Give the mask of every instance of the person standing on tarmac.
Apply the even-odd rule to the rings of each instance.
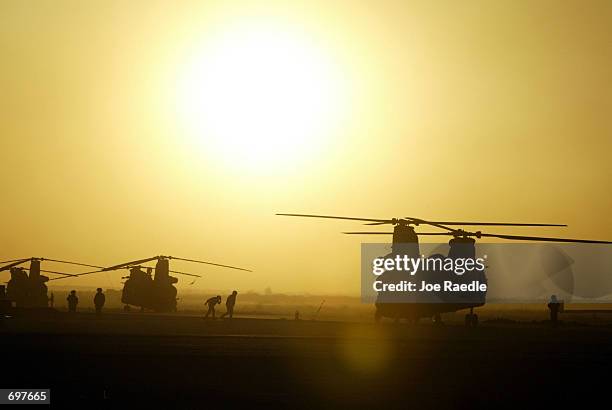
[[[78,298],[76,295],[76,290],[72,290],[67,298],[68,304],[68,309],[70,313],[75,313],[77,309],[78,302]]]
[[[236,301],[237,293],[238,292],[234,290],[231,295],[229,295],[226,299],[226,307],[227,311],[220,317],[223,318],[228,315],[229,319],[233,319],[233,312]]]
[[[101,314],[103,308],[105,303],[105,296],[103,292],[102,288],[97,288],[97,291],[94,297],[94,302],[96,313],[97,315]]]
[[[556,295],[552,295],[550,301],[547,305],[550,311],[550,320],[553,327],[556,328],[558,325],[558,313],[560,309],[560,304],[558,300],[557,299]]]

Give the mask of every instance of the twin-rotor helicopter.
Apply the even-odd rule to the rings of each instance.
[[[170,260],[182,261],[250,272],[251,270],[235,266],[199,260],[161,255],[122,263],[106,267],[56,259],[34,257],[0,262],[0,272],[10,270],[11,278],[7,284],[6,292],[8,299],[14,301],[17,307],[47,307],[48,303],[46,282],[50,281],[83,276],[101,272],[115,271],[125,269],[129,271],[128,275],[121,279],[125,279],[121,301],[127,306],[134,306],[159,312],[169,312],[176,311],[177,297],[177,290],[174,285],[178,282],[178,278],[169,275],[171,273],[198,278],[202,275],[173,270],[170,270]],[[46,261],[93,268],[97,270],[73,274],[51,270],[44,270],[40,268],[41,261]],[[41,275],[42,272],[60,275],[53,278]],[[155,267],[147,266],[146,263],[156,261]],[[19,266],[30,261],[30,268]]]
[[[10,270],[11,278],[6,289],[8,298],[15,301],[18,307],[47,307],[47,281],[120,270],[129,270],[122,292],[122,302],[127,306],[131,305],[160,312],[176,311],[177,291],[174,285],[179,280],[170,273],[198,278],[202,276],[194,274],[170,269],[170,260],[182,261],[244,271],[251,271],[240,267],[199,260],[159,255],[106,267],[71,261],[37,257],[18,259],[0,262],[0,272]],[[279,213],[280,216],[347,220],[361,222],[371,226],[384,225],[393,225],[393,231],[349,231],[343,233],[351,235],[392,235],[392,253],[401,253],[412,258],[420,258],[419,236],[450,236],[448,258],[459,258],[474,257],[476,239],[493,238],[515,241],[559,242],[576,243],[611,244],[610,241],[489,233],[464,229],[469,226],[546,227],[566,227],[562,224],[455,221],[434,221],[411,217],[385,219],[324,215]],[[470,314],[466,315],[466,324],[476,325],[478,316],[473,313],[473,308],[485,305],[485,293],[481,299],[461,302],[454,300],[447,303],[387,303],[379,296],[375,304],[376,308],[375,319],[379,320],[384,317],[397,319],[406,318],[412,320],[417,320],[422,317],[430,317],[439,318],[441,313],[470,309]],[[43,261],[95,268],[95,270],[73,274],[52,270],[40,269]],[[418,232],[414,229],[422,225],[430,226],[439,230],[435,232]],[[486,277],[482,271],[478,278],[486,283]],[[51,279],[40,273],[60,275]],[[147,266],[153,260],[156,266]],[[29,268],[21,266],[29,262]]]
[[[421,254],[419,247],[419,236],[450,236],[448,258],[474,258],[476,253],[475,245],[476,239],[485,238],[496,238],[514,241],[524,241],[611,244],[611,241],[576,239],[553,237],[516,235],[489,233],[468,230],[455,227],[478,226],[541,227],[563,227],[568,226],[561,224],[457,221],[434,221],[411,217],[383,219],[309,214],[277,213],[281,216],[344,220],[363,222],[369,226],[386,225],[393,225],[393,231],[350,231],[342,233],[352,235],[392,235],[392,254],[406,255],[411,258],[419,258]],[[472,309],[484,305],[486,300],[486,291],[477,297],[462,301],[454,297],[441,303],[404,303],[390,302],[379,292],[375,305],[376,309],[375,318],[378,321],[384,317],[396,319],[407,319],[415,321],[423,317],[432,317],[438,321],[441,313],[470,309],[470,313],[466,317],[466,325],[475,326],[478,322],[478,318]],[[464,277],[468,280],[473,279],[486,283],[487,279],[483,271],[476,271]],[[417,232],[415,228],[424,225],[439,229],[435,232]],[[436,281],[437,272],[424,272],[424,277]]]

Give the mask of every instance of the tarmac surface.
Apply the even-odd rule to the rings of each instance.
[[[60,312],[40,317],[12,317],[1,321],[0,342],[4,355],[2,362],[2,388],[51,388],[51,407],[63,408],[69,405],[85,408],[142,406],[172,408],[236,408],[243,405],[252,408],[422,408],[527,407],[575,403],[586,405],[598,401],[599,405],[610,406],[609,376],[612,371],[612,328],[566,324],[556,329],[537,323],[498,325],[483,324],[475,329],[458,326],[417,325],[247,319],[206,321],[194,316],[140,314],[70,315]]]

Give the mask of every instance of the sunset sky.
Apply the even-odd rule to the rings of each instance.
[[[277,212],[318,213],[379,218],[409,216],[424,218],[568,223],[568,229],[490,229],[486,231],[612,240],[612,1],[233,1],[48,1],[4,0],[0,2],[0,112],[1,260],[33,256],[74,260],[104,266],[160,254],[200,259],[252,268],[251,273],[173,262],[172,269],[205,274],[192,286],[182,277],[178,289],[227,289],[346,294],[359,294],[359,243],[383,239],[342,236],[341,231],[362,229],[359,223],[292,219],[273,215]],[[52,282],[70,285],[120,287],[120,272]]]

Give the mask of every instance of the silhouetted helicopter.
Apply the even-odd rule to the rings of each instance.
[[[171,312],[176,311],[177,301],[177,290],[174,285],[178,282],[178,278],[169,275],[172,273],[199,278],[200,275],[171,270],[169,265],[170,259],[210,265],[251,272],[248,269],[205,261],[168,256],[155,256],[147,258],[131,261],[89,272],[80,273],[72,276],[81,276],[101,272],[105,272],[126,269],[130,272],[125,278],[121,301],[127,306],[136,306],[142,309],[149,309],[158,312]],[[146,266],[142,265],[152,261],[157,261],[155,267]]]
[[[15,303],[17,307],[37,308],[48,307],[47,287],[45,283],[50,280],[48,276],[41,275],[41,272],[63,275],[61,277],[69,277],[77,275],[61,272],[41,269],[41,262],[46,261],[88,267],[97,267],[97,266],[74,262],[47,258],[35,257],[19,259],[0,262],[0,265],[7,264],[0,267],[0,272],[10,270],[11,277],[7,284],[7,298]],[[18,266],[30,261],[30,268]]]
[[[448,258],[476,258],[475,238],[491,237],[512,240],[556,242],[585,243],[597,243],[608,244],[612,243],[607,241],[542,237],[484,233],[480,231],[473,232],[460,229],[451,228],[450,226],[503,226],[526,227],[563,227],[568,225],[558,224],[525,223],[485,222],[431,221],[410,217],[386,219],[382,219],[321,215],[277,213],[282,216],[334,219],[368,222],[364,225],[394,225],[393,232],[342,232],[351,235],[392,235],[392,253],[384,257],[386,258],[396,254],[406,255],[410,258],[421,258],[418,236],[451,236]],[[404,318],[414,321],[424,317],[433,317],[435,321],[440,321],[440,315],[444,313],[470,309],[470,313],[466,317],[466,325],[476,326],[478,322],[478,316],[472,310],[486,303],[486,292],[481,293],[479,297],[463,302],[455,298],[451,302],[435,303],[385,303],[385,299],[381,297],[382,291],[378,296],[375,304],[376,308],[375,317],[377,322],[384,317],[396,319]],[[483,284],[487,281],[484,270],[471,272],[464,278],[468,280],[480,280]],[[444,230],[441,232],[416,232],[414,228],[420,225],[428,225]],[[436,272],[423,272],[435,280]],[[435,255],[431,257],[437,257],[443,255]]]

